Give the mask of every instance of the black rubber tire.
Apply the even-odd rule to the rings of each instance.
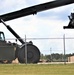
[[[34,45],[30,44],[28,44],[27,47],[27,63],[38,63],[40,59],[40,52],[38,48]],[[25,47],[24,45],[20,51],[19,49],[18,55],[18,59],[20,63],[25,63]]]

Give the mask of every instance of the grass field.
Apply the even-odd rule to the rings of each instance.
[[[57,65],[51,64],[26,64],[28,65],[24,64],[0,64],[0,75],[74,75],[74,64],[62,65],[64,64],[55,64]]]

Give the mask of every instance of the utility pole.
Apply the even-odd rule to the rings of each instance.
[[[50,48],[50,57],[52,63],[52,48]]]

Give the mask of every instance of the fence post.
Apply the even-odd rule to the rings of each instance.
[[[64,51],[64,63],[66,66],[66,59],[65,58],[66,52],[65,48],[66,50],[65,45],[65,34],[63,35],[63,39]]]
[[[27,45],[26,38],[26,34],[25,36],[25,62],[27,65]]]

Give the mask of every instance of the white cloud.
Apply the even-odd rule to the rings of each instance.
[[[21,0],[4,0],[0,2],[0,5],[1,7],[0,7],[0,12],[2,12],[1,14],[5,14],[5,13],[13,12],[13,11],[19,10],[26,7],[27,6],[26,1],[24,0],[21,1]],[[2,11],[3,11],[3,12]]]

